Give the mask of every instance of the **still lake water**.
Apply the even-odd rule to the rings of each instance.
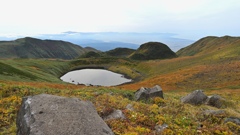
[[[63,77],[59,78],[65,82],[76,84],[92,85],[107,86],[114,86],[129,82],[133,81],[130,79],[124,78],[124,76],[120,74],[112,72],[107,70],[101,69],[83,69],[79,70],[71,71],[62,76]]]

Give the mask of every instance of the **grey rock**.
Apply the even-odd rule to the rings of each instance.
[[[236,123],[234,124],[240,125],[240,118],[234,117],[228,117],[230,118],[226,118],[224,122],[224,123],[231,122]]]
[[[102,119],[106,120],[117,119],[126,119],[125,115],[123,114],[121,110],[114,110],[112,113]]]
[[[128,104],[126,107],[126,109],[130,111],[134,111],[133,105],[132,104]]]
[[[223,102],[224,99],[220,96],[218,95],[211,95],[213,96],[208,96],[207,100],[206,100],[205,104],[215,107],[220,108],[222,106]]]
[[[21,106],[17,116],[17,135],[81,135],[112,135],[113,133],[107,125],[101,118],[97,113],[92,103],[88,101],[82,101],[76,98],[68,98],[57,96],[45,94],[41,94],[34,96],[30,96],[23,98]]]
[[[158,85],[157,85],[152,88],[146,88],[142,87],[138,90],[135,92],[135,97],[134,95],[135,100],[145,100],[149,99],[153,97],[159,97],[164,98],[163,95],[162,88]]]
[[[166,124],[162,124],[164,125],[159,125],[155,126],[156,133],[158,134],[164,131],[164,129],[165,129],[169,126]]]
[[[181,101],[181,102],[186,103],[188,103],[194,105],[198,105],[202,104],[206,101],[208,97],[204,94],[202,90],[196,90],[194,91],[188,95],[182,98]]]
[[[220,116],[226,116],[226,111],[222,110],[206,110],[201,113],[203,115],[209,116],[207,115]]]

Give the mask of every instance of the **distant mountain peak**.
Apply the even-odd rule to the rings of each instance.
[[[172,58],[176,57],[176,54],[166,45],[162,43],[158,42],[148,42],[143,44],[132,54],[131,54],[130,58],[138,60],[145,60],[162,59]]]
[[[65,31],[67,32],[63,32],[63,34],[74,34],[79,32],[69,31]]]

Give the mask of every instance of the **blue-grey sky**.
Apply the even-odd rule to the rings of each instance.
[[[178,34],[178,37],[195,40],[209,35],[216,36],[222,36],[226,35],[235,36],[240,36],[240,0],[5,0],[0,2],[1,6],[0,11],[0,36],[13,36],[17,35],[26,36],[30,36],[38,34],[55,34],[67,31],[86,32],[145,32],[149,33],[153,32],[164,33],[174,33]]]

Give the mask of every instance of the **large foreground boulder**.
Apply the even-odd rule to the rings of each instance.
[[[208,97],[204,94],[202,90],[196,90],[194,91],[188,95],[182,98],[181,101],[181,102],[186,103],[188,103],[194,105],[200,105],[204,103],[207,99]]]
[[[157,85],[152,88],[146,88],[142,87],[138,90],[135,92],[135,100],[145,100],[149,99],[153,97],[159,97],[163,98],[163,94],[162,89],[159,85]]]
[[[82,101],[76,98],[68,98],[51,95],[45,94],[40,95],[24,97],[22,101],[22,104],[17,116],[17,135],[87,135],[112,135],[113,133],[107,125],[101,118],[97,113],[92,103],[88,101]]]

